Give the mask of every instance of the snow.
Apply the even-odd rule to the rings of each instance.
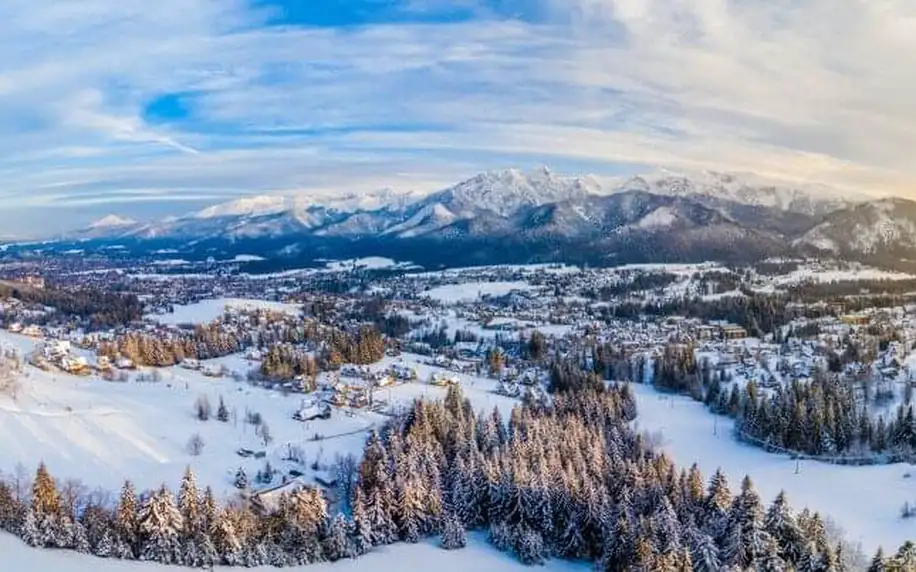
[[[667,207],[659,207],[638,221],[636,225],[640,228],[647,229],[656,229],[670,226],[677,221],[677,216],[671,208]]]
[[[204,300],[193,304],[174,306],[174,313],[146,315],[148,318],[162,324],[193,324],[208,323],[222,316],[227,307],[241,309],[262,309],[298,315],[301,311],[300,307],[294,304],[248,299],[226,298]]]
[[[825,283],[848,281],[893,280],[907,280],[916,278],[911,274],[882,270],[874,268],[861,266],[863,267],[853,267],[845,270],[837,269],[813,270],[809,268],[800,268],[786,275],[780,276],[775,279],[776,283],[783,286],[797,284],[806,282]]]
[[[161,381],[138,382],[134,372],[128,382],[107,382],[95,377],[78,377],[26,366],[16,398],[0,394],[0,469],[9,473],[20,463],[29,473],[43,460],[57,479],[79,478],[91,489],[117,490],[128,477],[142,490],[165,484],[175,486],[186,466],[191,466],[202,486],[210,486],[222,497],[234,494],[233,477],[239,466],[252,476],[268,461],[279,469],[304,467],[283,460],[292,444],[303,449],[309,467],[312,462],[333,463],[336,454],[360,456],[368,430],[388,420],[384,415],[367,410],[333,408],[330,420],[294,421],[293,416],[311,396],[256,387],[229,377],[205,377],[202,372],[176,367],[160,368]],[[448,390],[427,383],[433,373],[446,370],[424,363],[422,357],[406,353],[399,358],[387,357],[370,368],[380,372],[395,364],[416,369],[418,381],[385,387],[375,391],[375,402],[395,407],[411,403],[416,398],[443,399]],[[517,400],[496,394],[496,381],[458,373],[458,378],[475,409],[489,411],[497,406],[507,417]],[[199,396],[205,396],[215,411],[222,396],[231,417],[225,424],[213,418],[205,422],[196,419],[194,405]],[[202,362],[204,366],[221,366],[242,376],[257,365],[238,354]],[[246,411],[258,411],[269,426],[274,439],[266,448],[255,434],[254,427],[244,422]],[[24,355],[34,349],[37,340],[0,331],[0,343],[15,347]],[[206,444],[201,455],[192,457],[186,449],[189,438],[198,433]],[[266,459],[242,458],[235,453],[239,447],[266,452]],[[324,373],[318,382],[328,381]]]
[[[191,264],[190,262],[184,259],[166,259],[164,260],[158,260],[153,262],[153,265],[160,266],[182,266]]]
[[[686,466],[696,462],[707,478],[720,466],[734,491],[745,474],[751,477],[765,501],[770,502],[781,490],[785,490],[796,509],[807,507],[829,517],[841,527],[851,542],[860,542],[868,555],[880,546],[894,551],[906,541],[916,537],[916,520],[901,520],[899,514],[903,503],[916,501],[916,484],[903,476],[913,469],[905,464],[867,466],[861,467],[833,465],[812,461],[801,461],[796,475],[796,462],[784,455],[769,453],[736,441],[732,434],[734,422],[724,417],[716,418],[706,410],[703,404],[684,397],[658,393],[649,385],[633,385],[638,410],[637,427],[650,433],[661,432],[664,438],[662,446],[679,465]]]
[[[285,210],[287,203],[287,197],[265,195],[241,198],[237,200],[208,207],[191,215],[195,218],[205,219],[234,216],[251,216],[271,214]]]
[[[473,301],[484,296],[501,296],[514,291],[532,290],[532,286],[526,282],[518,281],[511,282],[471,282],[439,286],[429,290],[424,294],[430,298],[445,303],[455,303],[465,301]]]
[[[118,215],[110,214],[91,223],[88,228],[93,229],[113,228],[129,226],[137,224],[137,221],[133,219],[119,216]]]
[[[489,572],[519,572],[530,569],[487,544],[482,534],[470,534],[467,548],[451,551],[441,550],[433,539],[417,544],[398,544],[378,548],[358,559],[288,568],[284,570],[306,572],[399,572],[405,568],[405,563],[422,572],[434,569],[438,572],[465,572],[469,570],[485,570]],[[33,549],[27,546],[18,539],[8,534],[0,533],[0,552],[4,557],[4,566],[11,570],[31,571],[82,572],[89,570],[104,572],[162,572],[171,568],[158,564],[110,559],[103,559],[71,552]],[[587,565],[554,560],[538,568],[545,572],[585,572],[590,569]],[[264,567],[252,569],[267,572],[277,568]],[[215,566],[214,570],[231,570]]]
[[[389,258],[374,256],[356,259],[352,259],[340,261],[330,261],[326,263],[326,269],[330,271],[344,271],[354,269],[362,269],[373,270],[399,268],[405,265],[411,266],[411,263],[399,263]]]
[[[234,262],[245,262],[262,261],[266,258],[256,255],[246,254],[240,254],[235,256],[232,260]]]

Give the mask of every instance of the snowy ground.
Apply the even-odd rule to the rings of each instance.
[[[696,461],[707,478],[720,466],[727,475],[731,486],[736,491],[744,474],[750,475],[767,504],[784,488],[797,510],[805,506],[828,516],[844,529],[849,540],[861,543],[868,555],[880,546],[894,551],[906,541],[916,538],[916,520],[902,520],[899,515],[902,504],[916,501],[916,470],[905,464],[859,467],[833,465],[811,461],[802,461],[796,475],[796,462],[783,455],[772,454],[737,442],[732,435],[733,422],[725,417],[714,418],[703,405],[686,397],[663,395],[646,385],[634,385],[638,409],[637,424],[640,430],[663,433],[663,447],[680,466],[688,466]],[[914,478],[906,477],[911,472]]]
[[[313,460],[330,465],[337,455],[361,455],[367,430],[384,422],[387,417],[370,411],[333,408],[331,419],[302,423],[291,418],[305,396],[260,388],[227,377],[213,378],[178,367],[160,369],[161,382],[107,382],[97,378],[45,372],[27,365],[16,399],[0,395],[0,471],[11,472],[19,462],[31,473],[39,461],[44,461],[59,479],[77,478],[90,488],[118,489],[126,477],[132,479],[141,490],[165,483],[174,486],[188,464],[194,469],[200,483],[225,496],[233,494],[233,476],[240,466],[252,478],[268,459],[275,468],[285,471],[297,469],[309,476]],[[437,368],[419,363],[419,356],[404,355],[403,364],[415,367],[419,381],[377,390],[375,399],[398,407],[420,396],[436,399],[444,397],[446,390],[425,383]],[[506,416],[517,401],[495,394],[493,380],[459,375],[475,408],[488,410],[498,406]],[[230,412],[230,422],[196,420],[193,403],[201,396],[206,396],[215,412],[221,396]],[[247,411],[259,412],[269,427],[274,440],[266,448],[245,419]],[[257,365],[236,355],[212,361],[242,375]],[[4,332],[0,340],[27,353],[36,341]],[[188,454],[187,442],[196,433],[206,442],[199,457]],[[306,466],[284,461],[293,446],[303,450]],[[266,452],[266,459],[241,458],[235,453],[239,447]],[[372,368],[380,371],[400,358],[387,358]]]
[[[399,544],[378,549],[359,559],[284,569],[290,571],[313,572],[399,572],[405,569],[405,563],[419,572],[426,572],[434,569],[438,572],[466,572],[472,570],[482,570],[488,572],[517,572],[530,569],[486,544],[481,536],[474,536],[464,550],[446,551],[439,548],[433,540],[415,545]],[[183,570],[155,564],[104,559],[68,552],[31,549],[13,536],[0,533],[0,551],[3,555],[3,569],[24,571],[85,572],[90,570],[101,572],[164,572],[170,570]],[[585,572],[590,569],[587,565],[558,561],[552,561],[537,569],[546,572]],[[264,572],[277,569],[264,567],[256,569]],[[216,570],[238,570],[220,568]]]
[[[485,296],[501,296],[517,290],[522,291],[532,289],[531,285],[522,281],[512,282],[471,282],[446,285],[433,288],[423,294],[430,298],[445,303],[455,303],[465,301],[473,301]]]
[[[193,304],[174,306],[174,313],[160,314],[151,314],[146,317],[163,324],[197,324],[210,322],[222,315],[227,307],[233,307],[243,309],[254,309],[259,308],[288,313],[296,315],[301,313],[301,308],[294,304],[256,300],[232,298],[207,299]]]

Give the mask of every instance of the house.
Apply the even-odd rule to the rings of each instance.
[[[90,370],[88,362],[86,358],[82,356],[69,356],[61,359],[60,364],[61,369],[72,374],[79,375],[85,375],[89,374]]]
[[[734,324],[725,324],[720,327],[720,334],[724,339],[729,340],[743,339],[747,337],[747,332],[745,328]]]
[[[181,361],[180,366],[185,369],[196,370],[200,369],[200,363],[198,360],[191,358],[186,358]]]
[[[22,329],[21,332],[24,335],[31,337],[39,338],[42,337],[43,333],[40,327],[36,325],[29,325]]]
[[[13,333],[21,333],[23,330],[23,326],[20,322],[15,322],[11,324],[10,325],[8,329],[8,330]]]
[[[461,384],[459,378],[454,374],[446,372],[436,372],[431,375],[429,384],[442,387]]]
[[[331,407],[326,403],[321,402],[317,400],[303,400],[299,409],[293,415],[293,419],[300,421],[311,421],[317,419],[329,419],[331,416]]]
[[[201,367],[200,370],[203,375],[209,377],[220,377],[223,373],[223,367],[219,365],[213,364],[208,364]]]
[[[115,366],[120,369],[134,369],[135,365],[133,361],[125,357],[120,357],[116,359]]]

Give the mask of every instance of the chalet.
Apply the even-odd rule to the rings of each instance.
[[[331,408],[327,403],[323,403],[317,400],[303,400],[301,406],[293,415],[293,419],[300,421],[311,421],[317,419],[329,419],[331,416]]]
[[[22,329],[21,332],[24,335],[31,337],[38,338],[42,337],[43,333],[40,327],[36,325],[29,325]]]
[[[431,375],[429,382],[431,385],[443,387],[447,386],[458,385],[460,384],[460,380],[456,375],[445,372],[436,372]]]
[[[747,337],[747,332],[745,328],[734,324],[723,324],[719,329],[721,337],[727,340],[743,339]]]

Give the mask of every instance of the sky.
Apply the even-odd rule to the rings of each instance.
[[[32,236],[78,226],[108,213],[151,219],[250,194],[309,192],[358,192],[386,187],[433,191],[487,169],[547,165],[558,173],[620,176],[657,169],[743,171],[793,182],[813,182],[874,193],[914,196],[916,132],[916,5],[909,0],[156,0],[3,0],[0,21],[0,234]]]

